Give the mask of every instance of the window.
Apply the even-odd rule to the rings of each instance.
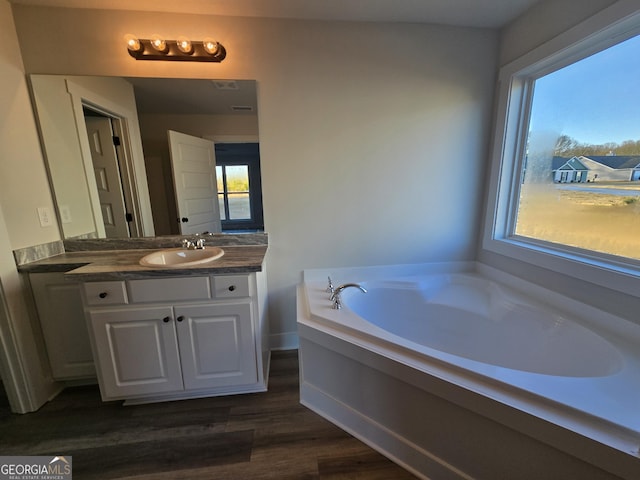
[[[531,112],[526,130],[525,148],[521,174],[523,179],[515,208],[515,235],[592,251],[640,260],[640,181],[633,179],[634,170],[640,163],[640,40],[638,36],[536,79],[532,81]]]
[[[500,72],[501,89],[487,217],[483,245],[485,249],[613,288],[624,282],[619,278],[611,280],[622,271],[640,278],[640,87],[640,14],[628,12],[611,28],[611,18],[604,15],[583,24],[506,66]],[[592,30],[599,20],[603,23],[599,31]]]
[[[238,221],[251,219],[249,177],[248,171],[249,171],[248,165],[217,165],[218,191],[221,216],[223,220],[229,220]]]
[[[223,231],[238,230],[260,230],[264,228],[263,221],[259,153],[258,144],[216,144],[216,169],[218,196]]]

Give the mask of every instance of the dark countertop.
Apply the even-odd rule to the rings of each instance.
[[[144,255],[161,249],[137,249],[69,252],[18,266],[18,270],[22,273],[34,273],[65,272],[71,278],[83,281],[95,281],[121,279],[146,278],[160,276],[188,276],[218,274],[247,273],[262,271],[262,266],[267,249],[267,245],[253,245],[249,246],[224,246],[224,256],[206,265],[184,266],[177,268],[148,267],[139,265],[139,261]]]

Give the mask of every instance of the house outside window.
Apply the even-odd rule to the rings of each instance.
[[[604,25],[596,32],[571,32],[556,41],[558,49],[553,50],[547,45],[504,67],[500,74],[501,89],[491,183],[483,248],[540,266],[592,280],[595,272],[576,265],[597,266],[600,278],[597,282],[612,287],[602,274],[602,266],[614,273],[631,272],[640,277],[640,183],[636,168],[640,162],[640,74],[640,13],[636,12],[610,26]]]

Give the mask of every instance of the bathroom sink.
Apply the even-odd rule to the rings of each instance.
[[[218,259],[224,255],[224,250],[218,247],[206,247],[206,248],[192,250],[181,248],[168,249],[154,252],[145,256],[139,261],[140,265],[145,266],[172,268],[176,268],[206,264]]]

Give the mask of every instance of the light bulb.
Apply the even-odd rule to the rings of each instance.
[[[215,55],[218,52],[219,48],[219,43],[214,40],[210,39],[206,39],[204,40],[203,41],[203,47],[205,51],[211,55]]]
[[[150,40],[152,47],[159,52],[164,53],[167,51],[167,45],[165,40],[159,36],[157,35],[153,35]]]
[[[128,35],[125,35],[125,40],[127,44],[127,47],[130,51],[134,52],[138,52],[142,50],[142,46],[140,40],[136,37],[130,34],[126,34]]]
[[[191,41],[185,37],[178,37],[177,41],[176,41],[178,49],[182,52],[186,54],[190,54],[193,53],[193,47]]]

